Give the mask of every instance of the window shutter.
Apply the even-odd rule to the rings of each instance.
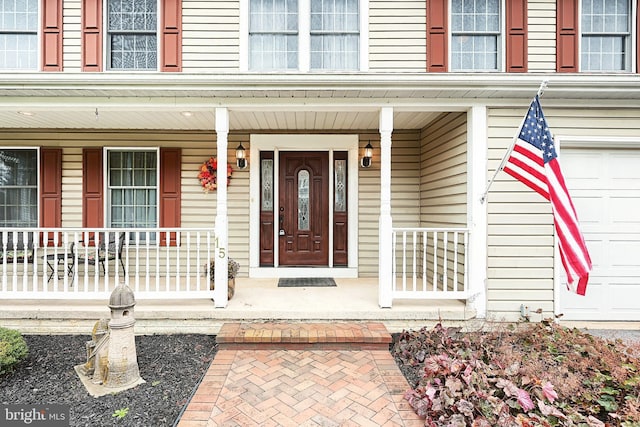
[[[43,0],[42,5],[43,9],[42,14],[43,23],[42,26],[42,71],[62,71],[62,51],[63,47],[62,26],[62,0]]]
[[[447,40],[448,36],[447,19],[447,0],[427,0],[427,72],[447,72],[448,41]]]
[[[41,148],[40,178],[40,226],[47,228],[57,228],[62,227],[62,149],[56,148]]]
[[[160,148],[160,227],[175,228],[180,227],[181,223],[181,150],[178,148]],[[176,235],[171,232],[170,241],[170,246],[177,245]],[[160,237],[160,245],[166,245],[166,236],[163,232]]]
[[[506,49],[506,72],[527,72],[528,68],[528,57],[527,0],[508,0],[506,3],[506,24],[507,28]]]
[[[98,72],[102,70],[102,0],[82,0],[82,24],[81,22],[82,34],[81,46],[82,52],[82,70],[90,72]]]
[[[180,72],[182,69],[182,30],[181,26],[182,18],[182,0],[163,0],[162,17],[162,42],[161,71],[166,72]]]
[[[636,73],[640,73],[640,6],[639,8],[636,2],[636,37],[635,41],[636,47]]]
[[[578,0],[557,0],[557,4],[556,43],[557,47],[556,52],[556,68],[557,72],[578,72]]]
[[[88,148],[83,150],[83,188],[82,205],[83,209],[82,214],[82,226],[88,228],[102,228],[104,225],[104,201],[102,148]]]

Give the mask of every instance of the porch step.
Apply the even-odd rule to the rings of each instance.
[[[338,322],[316,323],[274,322],[249,322],[245,323],[224,323],[216,337],[217,342],[221,349],[239,350],[252,349],[309,350],[383,350],[388,351],[392,338],[383,323],[377,322],[364,322],[344,323]]]

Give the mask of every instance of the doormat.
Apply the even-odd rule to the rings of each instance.
[[[280,278],[278,282],[278,287],[335,287],[336,284],[333,278]]]

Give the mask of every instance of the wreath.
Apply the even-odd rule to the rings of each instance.
[[[206,161],[204,162],[200,169],[198,176],[198,178],[205,193],[216,190],[218,184],[217,179],[217,158],[211,157]],[[232,169],[231,165],[227,164],[227,177],[226,182],[228,186],[232,173]]]

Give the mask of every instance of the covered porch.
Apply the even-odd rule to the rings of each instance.
[[[450,324],[462,323],[476,317],[476,311],[467,307],[465,301],[453,299],[445,300],[428,300],[400,299],[395,301],[392,308],[379,308],[377,298],[378,278],[343,279],[335,278],[336,287],[277,287],[278,279],[261,279],[239,278],[236,282],[236,292],[225,309],[216,309],[212,300],[206,298],[190,299],[139,299],[135,307],[136,333],[141,334],[168,333],[193,333],[216,334],[224,322],[280,320],[294,322],[311,321],[382,321],[390,332],[399,332],[404,329],[428,326],[442,320]],[[31,334],[89,334],[97,319],[109,318],[108,297],[106,298],[52,300],[48,299],[14,300],[0,299],[0,324]]]

